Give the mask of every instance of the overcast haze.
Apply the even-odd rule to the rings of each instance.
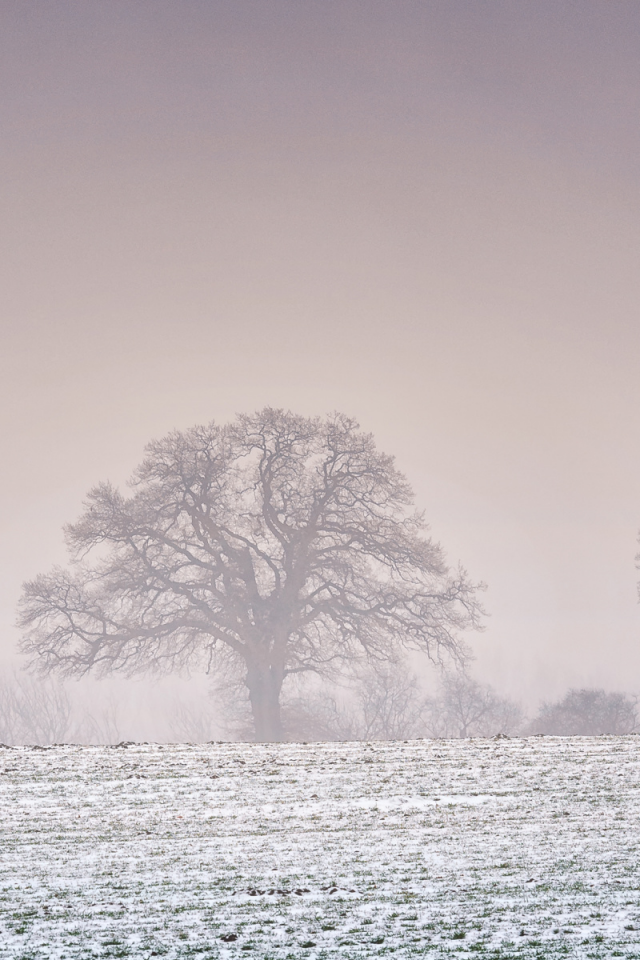
[[[435,538],[487,588],[487,631],[473,639],[476,675],[529,702],[579,684],[640,691],[640,622],[634,561],[640,516],[640,169],[640,6],[637,2],[325,0],[3,2],[0,35],[1,117],[2,421],[0,593],[3,656],[13,657],[15,608],[22,581],[64,560],[61,526],[77,517],[86,491],[99,480],[126,481],[150,438],[272,404],[310,415],[339,410],[356,417],[410,478]]]

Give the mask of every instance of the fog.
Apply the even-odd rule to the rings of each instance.
[[[152,437],[271,405],[313,416],[337,409],[357,418],[408,477],[437,541],[486,589],[487,629],[472,638],[474,676],[533,711],[540,699],[560,697],[569,686],[640,691],[640,623],[634,559],[640,515],[638,190],[640,67],[640,10],[635,2],[458,0],[330,0],[300,4],[284,0],[94,2],[24,3],[7,0],[0,10],[2,216],[1,405],[4,468],[0,477],[0,652],[7,676],[17,663],[15,613],[21,582],[66,561],[61,528],[79,515],[86,492],[101,479],[124,485]],[[86,681],[73,694],[106,705],[117,694],[124,712],[123,738],[167,739],[166,703],[207,697],[208,681],[202,676],[151,681]],[[438,678],[422,663],[415,665],[428,691]]]

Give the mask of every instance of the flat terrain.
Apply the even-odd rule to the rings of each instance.
[[[640,737],[270,745],[248,744],[20,747],[0,749],[0,958],[180,957],[222,958],[419,957],[640,957]]]

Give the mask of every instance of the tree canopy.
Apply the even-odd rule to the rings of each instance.
[[[478,625],[480,612],[475,589],[462,569],[450,572],[440,546],[427,537],[423,516],[414,510],[412,489],[391,458],[377,450],[371,435],[361,432],[356,421],[339,414],[320,420],[269,408],[220,427],[215,423],[172,434],[147,446],[146,456],[130,482],[129,496],[105,482],[90,491],[81,519],[65,528],[71,563],[68,570],[58,568],[25,584],[21,604],[22,650],[43,674],[79,675],[89,671],[133,673],[240,665],[245,675],[258,740],[281,739],[280,694],[286,677],[310,671],[325,675],[357,660],[392,661],[402,648],[420,649],[434,660],[465,657],[460,631]]]

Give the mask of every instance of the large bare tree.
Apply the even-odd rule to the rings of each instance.
[[[21,607],[22,649],[42,674],[80,675],[89,671],[165,672],[203,665],[209,669],[241,664],[249,694],[257,740],[281,740],[280,695],[286,676],[307,671],[335,674],[346,661],[393,659],[399,648],[419,648],[438,661],[448,654],[459,660],[465,654],[459,631],[477,624],[480,613],[474,588],[462,570],[450,574],[440,546],[426,537],[423,517],[413,510],[413,491],[390,457],[377,451],[372,436],[359,431],[357,422],[342,415],[313,420],[270,408],[252,416],[240,416],[228,426],[210,425],[174,433],[148,446],[145,459],[132,478],[128,497],[106,482],[90,491],[83,516],[65,529],[72,562],[69,570],[56,569],[25,584]]]

